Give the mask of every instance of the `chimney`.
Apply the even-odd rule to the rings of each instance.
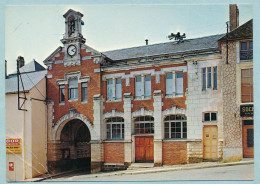
[[[21,56],[19,56],[17,60],[17,64],[19,67],[20,68],[24,66],[24,58]]]
[[[230,22],[229,31],[233,31],[235,29],[239,26],[239,12],[238,8],[236,4],[230,4],[229,6],[229,10],[230,16],[229,14]]]
[[[5,80],[7,77],[7,61],[5,59]]]

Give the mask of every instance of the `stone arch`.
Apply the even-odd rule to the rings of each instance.
[[[112,110],[111,112],[108,112],[103,115],[103,120],[107,119],[108,118],[116,117],[120,117],[124,118],[124,113],[117,111]]]
[[[63,128],[70,120],[74,119],[78,119],[85,123],[85,124],[88,128],[90,132],[90,136],[91,138],[93,134],[94,136],[94,126],[87,117],[82,114],[74,112],[69,112],[71,113],[66,114],[59,119],[56,123],[53,128],[54,132],[54,135],[53,140],[59,141],[60,139],[61,132]]]
[[[133,112],[132,113],[132,118],[134,118],[140,116],[152,116],[153,117],[154,116],[154,112],[151,110],[146,110],[143,108],[139,109],[141,110],[137,110]]]
[[[162,114],[163,116],[164,117],[168,115],[181,114],[185,115],[186,117],[186,109],[180,108],[176,108],[176,106],[174,106],[171,108],[165,109]]]

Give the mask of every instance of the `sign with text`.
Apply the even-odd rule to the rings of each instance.
[[[6,153],[13,153],[17,154],[21,153],[21,138],[7,138],[6,141]]]
[[[253,104],[249,104],[247,105],[241,105],[240,108],[240,116],[243,117],[253,117],[254,113],[254,108]]]

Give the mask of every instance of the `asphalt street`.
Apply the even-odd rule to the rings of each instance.
[[[206,168],[198,169],[186,170],[172,171],[153,173],[142,174],[124,175],[103,176],[95,177],[90,177],[90,174],[85,173],[81,173],[70,175],[65,176],[46,180],[43,181],[165,181],[188,180],[254,180],[254,164],[249,164],[247,165],[239,165],[219,167]]]

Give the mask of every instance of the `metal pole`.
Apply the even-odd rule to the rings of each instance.
[[[18,56],[17,63],[17,85],[18,99],[18,110],[20,110],[20,98],[19,94],[20,96],[19,87],[19,58]]]
[[[227,26],[226,39],[226,64],[228,64],[228,29],[229,25],[227,24],[229,23],[227,20],[226,24]]]

